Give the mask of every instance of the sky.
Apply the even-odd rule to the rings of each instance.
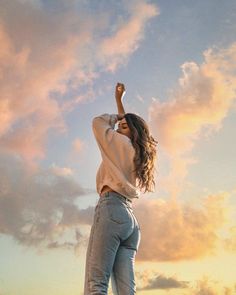
[[[0,256],[0,295],[82,295],[83,288],[86,250],[95,207],[99,197],[96,191],[95,177],[101,158],[91,128],[92,118],[103,113],[117,114],[114,92],[117,81],[126,84],[126,93],[124,100],[125,111],[137,113],[146,120],[154,137],[158,142],[154,192],[143,195],[132,204],[141,228],[141,244],[136,256],[135,271],[138,295],[236,295],[236,210],[236,175],[235,171],[236,149],[235,127],[236,123],[236,2],[232,0],[223,1],[213,0],[197,1],[189,0],[163,1],[130,0],[102,1],[82,0],[1,0],[0,21]]]

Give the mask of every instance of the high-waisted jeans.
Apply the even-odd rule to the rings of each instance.
[[[87,250],[86,259],[84,291],[84,295],[107,295],[109,282],[111,276],[112,291],[114,295],[131,295],[136,294],[136,288],[134,268],[135,256],[139,246],[141,237],[140,228],[139,224],[133,212],[132,203],[116,192],[107,192],[104,196],[100,197],[95,209],[93,224],[91,228],[89,242]]]

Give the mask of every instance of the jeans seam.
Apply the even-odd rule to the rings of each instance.
[[[117,292],[117,295],[119,295],[119,293],[117,281],[115,273],[113,273],[114,280],[116,285],[115,287]]]

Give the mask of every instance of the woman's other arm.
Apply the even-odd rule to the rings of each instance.
[[[119,120],[120,119],[122,119],[125,113],[124,107],[122,101],[123,98],[125,94],[125,88],[124,84],[120,83],[117,83],[115,90],[115,95],[117,107]]]

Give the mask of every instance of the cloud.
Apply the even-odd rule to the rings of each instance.
[[[144,103],[144,98],[139,94],[137,94],[137,99],[142,103]]]
[[[161,148],[169,158],[171,166],[169,176],[163,184],[170,188],[172,185],[172,194],[177,191],[188,172],[188,166],[196,161],[190,153],[201,136],[208,136],[217,131],[222,127],[223,120],[234,107],[235,100],[236,80],[235,68],[236,60],[236,42],[227,48],[215,50],[211,49],[204,52],[204,61],[201,65],[194,62],[187,62],[182,65],[182,76],[179,80],[178,87],[174,90],[167,101],[161,102],[158,100],[153,101],[149,109],[150,120],[154,135],[158,139]]]
[[[73,150],[78,153],[79,152],[81,152],[84,147],[85,143],[83,142],[78,138],[74,140],[73,143]]]
[[[141,199],[135,206],[135,213],[141,228],[141,240],[139,250],[136,257],[137,261],[148,261],[152,262],[165,261],[176,261],[194,259],[208,255],[213,255],[216,250],[220,240],[218,232],[224,224],[227,213],[224,202],[228,196],[227,192],[216,195],[210,195],[203,198],[199,198],[196,205],[189,203],[183,203],[173,199],[165,201],[160,199],[153,199],[146,201]]]
[[[169,289],[184,288],[188,288],[188,282],[184,281],[180,281],[173,277],[165,277],[165,276],[161,274],[162,275],[157,275],[148,280],[148,282],[145,286],[141,288],[137,288],[137,290],[145,290],[162,289]]]
[[[68,176],[73,175],[73,172],[71,168],[65,167],[60,167],[54,164],[53,164],[50,169],[51,172],[56,175],[61,176]]]
[[[149,268],[141,271],[136,271],[135,275],[137,279],[137,290],[145,290],[145,291],[157,289],[162,289],[171,294],[176,294],[173,292],[177,292],[177,290],[170,290],[173,289],[184,289],[182,294],[189,295],[233,295],[236,289],[236,285],[232,282],[231,284],[225,285],[224,282],[215,280],[207,276],[204,276],[198,280],[194,281],[181,281],[174,276],[168,276],[159,273],[154,270]]]
[[[123,20],[118,27],[114,35],[104,39],[101,44],[99,50],[101,53],[101,59],[104,63],[107,58],[108,60],[107,69],[111,71],[115,71],[118,66],[123,63],[126,63],[128,58],[139,46],[140,41],[144,38],[144,28],[147,23],[152,17],[157,16],[159,12],[156,6],[145,1],[131,1],[130,4],[125,4],[129,14],[128,20]]]
[[[46,136],[48,131],[53,128],[60,132],[65,132],[66,128],[61,110],[61,105],[51,94],[52,91],[57,92],[61,95],[66,92],[66,81],[70,78],[71,72],[77,63],[75,57],[77,48],[78,50],[80,42],[85,41],[89,32],[78,32],[76,36],[71,36],[67,30],[66,16],[62,17],[61,22],[65,21],[65,28],[56,27],[56,22],[60,23],[60,19],[51,18],[40,10],[26,3],[22,4],[14,1],[14,5],[4,3],[4,9],[5,13],[8,18],[4,20],[4,15],[1,15],[0,30],[1,45],[0,60],[0,70],[1,80],[0,84],[1,94],[0,100],[1,122],[1,128],[0,132],[1,136],[1,150],[13,153],[16,152],[29,161],[36,158],[42,159],[45,154],[45,150]]]
[[[90,101],[94,98],[93,83],[99,76],[101,71],[105,71],[112,67],[115,61],[117,67],[123,65],[123,59],[127,60],[133,52],[140,44],[141,38],[144,34],[144,28],[149,19],[155,15],[155,6],[142,1],[125,4],[122,8],[123,13],[128,9],[130,17],[124,18],[123,25],[118,25],[119,19],[106,4],[101,2],[101,9],[95,13],[91,8],[95,2],[59,1],[49,2],[32,0],[20,1],[15,0],[9,1],[4,0],[1,4],[0,19],[0,94],[0,151],[18,154],[28,162],[44,159],[46,152],[46,146],[49,130],[63,134],[68,131],[64,117],[83,101]],[[109,56],[108,49],[105,45],[112,45],[123,36],[125,31],[129,45]],[[117,27],[114,33],[111,29],[111,23]],[[135,25],[138,29],[132,29]],[[101,47],[107,49],[102,51]]]
[[[179,87],[173,93],[169,101],[162,103],[158,101],[153,102],[150,111],[150,118],[158,127],[158,138],[160,138],[162,145],[170,154],[182,154],[192,149],[194,142],[200,135],[204,129],[216,131],[221,127],[222,121],[230,110],[235,100],[235,87],[236,76],[234,72],[235,68],[231,65],[236,63],[236,44],[234,44],[226,50],[220,50],[216,52],[209,50],[204,53],[205,61],[200,66],[193,62],[187,62],[182,65],[183,76],[179,80]]]
[[[236,226],[234,226],[229,229],[229,236],[226,240],[225,238],[224,244],[225,248],[229,251],[236,252]]]
[[[231,286],[225,286],[220,282],[210,280],[208,277],[205,277],[200,280],[196,282],[196,287],[193,287],[190,292],[189,294],[194,295],[233,295],[235,291],[235,287]]]
[[[35,171],[29,171],[21,159],[0,155],[0,233],[11,236],[19,243],[26,246],[32,246],[38,248],[43,248],[47,247],[51,249],[58,247],[68,248],[73,246],[78,248],[83,240],[85,243],[88,239],[81,233],[81,225],[91,225],[94,208],[90,206],[85,209],[79,209],[76,203],[77,199],[88,193],[75,180],[67,168],[54,167],[47,169],[43,169],[39,168]]]

